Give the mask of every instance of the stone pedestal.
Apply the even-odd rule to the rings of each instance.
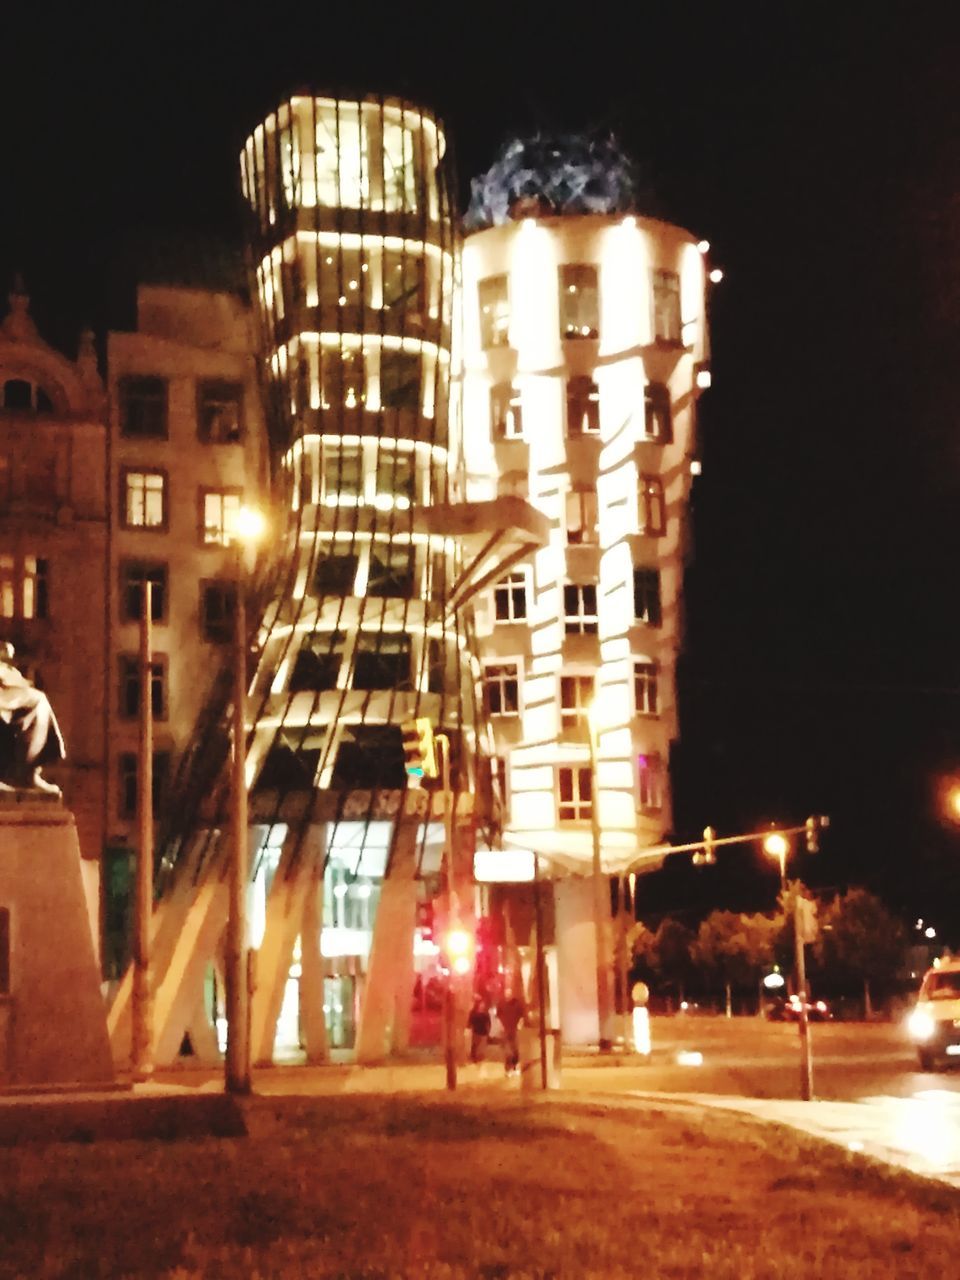
[[[0,940],[7,954],[0,956],[0,980],[6,979],[0,994],[0,1087],[22,1087],[104,1085],[114,1079],[100,979],[83,886],[79,846],[73,815],[55,798],[28,791],[0,793],[0,915],[5,921]]]

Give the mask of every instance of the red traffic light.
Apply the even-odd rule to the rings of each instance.
[[[462,925],[453,925],[447,931],[443,939],[443,949],[452,972],[459,975],[465,975],[472,969],[475,945],[472,933]]]

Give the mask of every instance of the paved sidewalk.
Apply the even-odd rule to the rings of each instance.
[[[698,1094],[666,1094],[635,1091],[630,1095],[651,1102],[669,1100],[735,1111],[766,1121],[783,1124],[848,1149],[960,1188],[960,1095],[951,1091],[930,1089],[924,1096],[905,1098],[884,1096],[863,1099],[855,1102],[760,1099]]]

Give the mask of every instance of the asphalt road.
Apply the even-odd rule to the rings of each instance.
[[[651,1025],[652,1053],[647,1061],[626,1056],[594,1065],[589,1059],[570,1057],[564,1064],[564,1084],[583,1088],[706,1093],[761,1098],[797,1099],[800,1087],[800,1044],[798,1028],[791,1024],[764,1022],[755,1018],[682,1016],[652,1019]],[[960,1067],[922,1073],[913,1047],[902,1025],[891,1023],[812,1023],[814,1094],[820,1099],[854,1101],[884,1097],[917,1097],[931,1091],[960,1093]]]

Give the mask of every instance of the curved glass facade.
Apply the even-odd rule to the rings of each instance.
[[[459,496],[460,461],[449,417],[455,243],[444,135],[433,116],[403,101],[296,96],[283,104],[249,136],[241,157],[242,189],[249,206],[257,309],[268,385],[274,478],[288,515],[283,560],[255,690],[255,733],[249,772],[262,789],[339,791],[400,788],[405,782],[399,723],[423,715],[450,735],[463,786],[469,781],[476,680],[461,622],[447,603],[458,571],[456,545],[435,515]]]

